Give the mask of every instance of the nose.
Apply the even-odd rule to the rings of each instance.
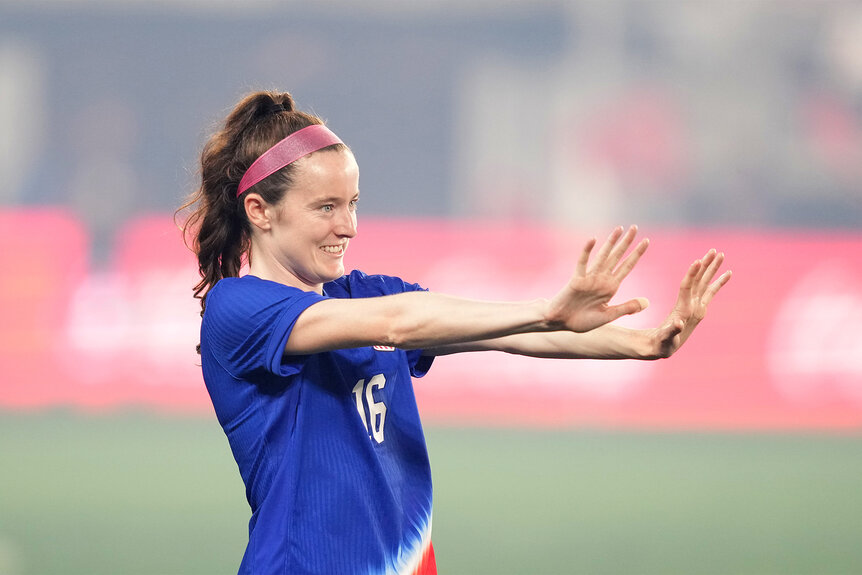
[[[341,237],[354,238],[357,233],[357,220],[355,211],[348,209],[346,209],[341,211],[336,224],[335,233]]]

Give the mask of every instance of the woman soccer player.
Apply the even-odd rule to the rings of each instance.
[[[197,254],[202,279],[194,290],[203,307],[200,349],[204,380],[240,471],[252,513],[240,574],[436,574],[431,537],[432,493],[429,461],[410,378],[425,375],[435,356],[465,351],[498,350],[537,357],[654,359],[673,355],[703,318],[709,302],[730,277],[730,271],[713,280],[724,257],[712,250],[691,265],[682,281],[676,305],[662,325],[650,330],[625,329],[610,322],[647,307],[642,297],[612,306],[610,300],[648,247],[647,239],[634,244],[636,228],[614,230],[594,255],[595,239],[586,243],[570,281],[552,298],[518,303],[472,301],[430,292],[394,277],[344,272],[343,257],[357,232],[358,166],[349,148],[316,117],[297,110],[289,93],[259,92],[242,99],[201,152],[202,184],[187,205],[194,209],[184,225]]]

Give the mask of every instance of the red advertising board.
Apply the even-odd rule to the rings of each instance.
[[[724,251],[735,277],[712,304],[708,317],[678,355],[661,361],[536,360],[497,353],[465,354],[438,358],[428,376],[416,382],[417,394],[426,421],[462,424],[727,429],[858,429],[862,423],[862,273],[862,235],[803,232],[643,229],[641,235],[651,238],[651,247],[624,285],[618,299],[644,295],[652,301],[648,310],[619,322],[636,328],[658,325],[673,304],[680,279],[690,262],[713,247]],[[0,281],[0,409],[18,409],[68,405],[83,409],[108,409],[131,405],[191,413],[211,413],[194,348],[199,327],[199,305],[190,295],[197,278],[195,261],[183,244],[169,214],[140,218],[129,224],[118,239],[111,265],[98,269],[88,264],[88,234],[72,216],[57,211],[0,211],[1,266]],[[568,279],[586,235],[573,231],[507,223],[398,220],[363,221],[348,251],[347,265],[371,273],[397,275],[437,291],[468,297],[509,301],[551,296]]]

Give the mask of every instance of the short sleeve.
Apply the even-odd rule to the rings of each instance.
[[[427,374],[434,360],[434,356],[429,356],[423,355],[423,350],[411,350],[407,352],[407,357],[411,375],[417,378],[422,377]]]
[[[300,314],[310,306],[326,298],[318,294],[253,277],[248,276],[241,278],[226,278],[217,283],[207,296],[201,334],[201,346],[208,346],[223,368],[234,377],[245,378],[254,373],[267,372],[280,376],[288,376],[300,372],[306,356],[290,356],[289,361],[285,361],[284,350],[291,332]]]

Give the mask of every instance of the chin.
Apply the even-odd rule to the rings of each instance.
[[[321,274],[325,279],[323,283],[336,280],[344,275],[344,266],[340,266],[329,273]]]

